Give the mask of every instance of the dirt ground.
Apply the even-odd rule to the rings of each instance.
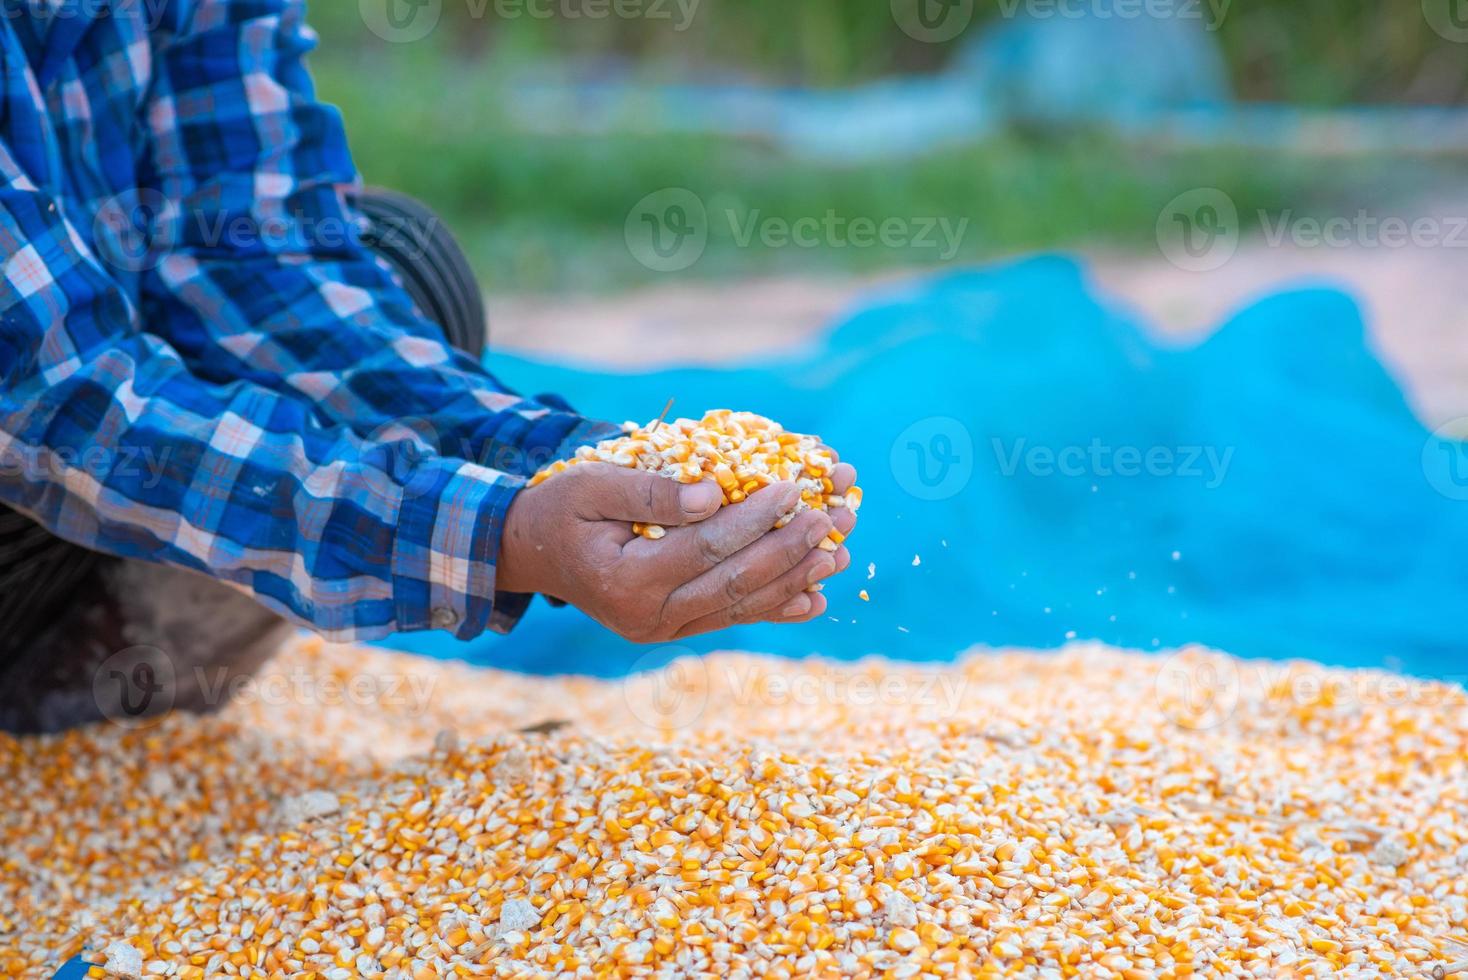
[[[1181,271],[1157,253],[1138,255],[1098,254],[1087,257],[1100,287],[1136,307],[1145,319],[1167,334],[1202,337],[1244,304],[1279,289],[1313,282],[1342,287],[1361,302],[1381,356],[1402,382],[1422,419],[1433,427],[1468,416],[1468,247],[1303,247],[1270,245],[1261,240],[1246,244],[1220,269],[1204,273]],[[493,347],[617,365],[721,362],[795,346],[842,315],[880,280],[784,278],[706,285],[669,284],[611,297],[490,297]]]
[[[1356,297],[1381,357],[1403,385],[1420,418],[1433,428],[1468,416],[1468,248],[1389,248],[1313,249],[1258,246],[1244,248],[1220,270],[1207,273],[1187,273],[1160,259],[1100,258],[1094,268],[1103,287],[1133,303],[1149,321],[1169,332],[1202,337],[1242,305],[1280,289],[1310,283],[1334,286]]]

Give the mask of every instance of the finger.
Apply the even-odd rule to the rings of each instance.
[[[851,481],[854,482],[855,474],[855,469],[848,464],[841,464],[841,458],[838,452],[832,447],[823,443],[817,446],[817,451],[822,452],[830,456],[833,466],[832,477],[839,487],[841,486],[840,482],[835,479],[835,471],[840,469],[844,465],[850,472]]]
[[[806,594],[809,600],[807,604],[799,597],[788,601],[778,607],[767,610],[762,614],[742,622],[753,622],[798,623],[807,622],[823,614],[828,607],[828,600],[819,592]],[[842,572],[849,566],[851,558],[848,550],[843,547],[836,552],[834,568],[830,574],[824,575],[817,581]]]
[[[837,531],[843,535],[849,535],[857,521],[857,514],[846,508],[832,508],[828,512]]]
[[[674,591],[666,606],[669,621],[689,623],[709,617],[709,621],[727,625],[775,605],[782,598],[792,598],[821,577],[812,578],[812,569],[820,569],[823,577],[836,567],[836,557],[816,547],[829,533],[832,523],[823,512],[806,510],[784,528],[771,532],[708,572]]]
[[[766,622],[786,624],[798,624],[810,621],[824,614],[828,607],[828,601],[822,593],[809,593],[802,597],[798,597],[778,609],[767,610],[767,613],[748,622]]]
[[[809,591],[811,587],[840,572],[833,562],[828,562],[811,578],[816,579],[794,596],[782,596],[769,607],[758,611],[740,620],[740,624],[763,622],[783,623],[788,622],[803,622],[825,610],[827,601],[819,591]]]
[[[722,492],[713,480],[685,484],[648,472],[600,463],[584,463],[570,468],[559,478],[576,480],[578,514],[584,519],[635,522],[674,527],[706,520],[718,510],[722,502]]]
[[[835,494],[839,495],[843,494],[855,484],[857,474],[855,467],[846,463],[840,463],[833,468],[830,475]]]
[[[673,586],[688,583],[709,571],[771,532],[778,520],[795,506],[799,498],[799,489],[794,483],[784,482],[758,490],[739,504],[727,506],[714,516],[690,526],[673,529],[660,541],[629,541],[623,554],[632,559],[656,563],[657,578]]]
[[[700,618],[684,626],[679,632],[680,637],[715,631],[729,626],[762,622],[801,622],[811,617],[815,609],[826,609],[825,600],[818,594],[805,591],[812,585],[835,573],[835,564],[830,554],[817,550],[794,569],[733,607]]]

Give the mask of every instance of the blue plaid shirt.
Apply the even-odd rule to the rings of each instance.
[[[57,535],[101,552],[193,568],[247,589],[268,606],[334,639],[374,638],[394,631],[444,627],[464,638],[513,625],[530,598],[496,593],[495,566],[506,510],[527,476],[546,462],[616,430],[509,392],[471,358],[453,350],[358,239],[359,218],[343,199],[357,179],[337,111],[317,101],[302,59],[315,44],[300,0],[1,0],[0,53],[4,77],[0,122],[0,501],[31,516]]]

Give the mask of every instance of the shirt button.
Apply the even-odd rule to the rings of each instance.
[[[455,610],[447,607],[437,607],[432,610],[431,617],[431,622],[434,628],[446,630],[455,627],[459,621],[459,616]]]

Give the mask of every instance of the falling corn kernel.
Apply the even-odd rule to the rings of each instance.
[[[776,526],[781,528],[802,511],[844,509],[856,513],[862,501],[862,489],[854,486],[838,496],[828,475],[837,461],[816,437],[787,432],[778,423],[757,414],[720,409],[707,412],[702,419],[657,420],[643,427],[627,422],[623,436],[580,448],[571,459],[557,461],[536,473],[529,483],[533,487],[583,462],[601,462],[651,472],[687,484],[709,478],[721,488],[723,505],[738,504],[775,482],[795,481],[801,497],[790,512],[781,516]],[[634,525],[634,533],[656,541],[665,533],[655,525]],[[833,552],[845,537],[834,530],[823,548]]]
[[[870,601],[870,597],[866,589],[864,589],[859,592],[859,597],[862,601],[866,602]]]

